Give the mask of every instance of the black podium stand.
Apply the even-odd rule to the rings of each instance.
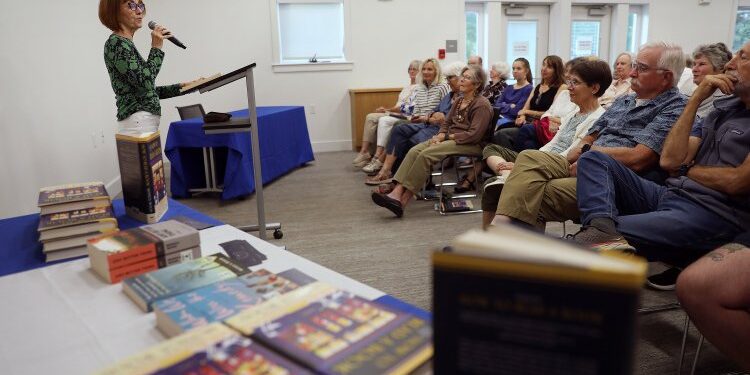
[[[228,122],[210,123],[204,124],[203,128],[206,135],[215,134],[241,132],[251,132],[251,138],[253,170],[253,176],[255,184],[255,192],[257,201],[258,225],[246,225],[237,227],[244,231],[258,231],[260,239],[266,239],[266,230],[274,230],[274,237],[278,239],[282,236],[281,223],[265,223],[265,216],[262,177],[257,120],[257,112],[255,96],[253,70],[257,64],[251,64],[197,86],[184,92],[186,93],[198,91],[202,94],[213,90],[243,78],[246,78],[247,97],[249,117],[245,118],[231,118]]]

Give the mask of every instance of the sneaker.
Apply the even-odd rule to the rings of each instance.
[[[356,158],[352,161],[352,164],[357,168],[361,168],[365,166],[369,163],[372,156],[368,153],[364,154],[359,153]]]
[[[506,180],[504,176],[500,175],[501,176],[495,176],[488,179],[485,183],[483,187],[484,194],[489,194],[493,196],[497,196],[499,197],[504,186]]]
[[[382,168],[383,164],[380,160],[374,157],[373,157],[369,163],[361,169],[366,173],[374,173],[378,171]]]
[[[675,290],[677,278],[681,272],[680,268],[672,267],[658,274],[653,275],[648,277],[646,283],[649,287],[657,290],[668,291]]]
[[[635,253],[635,248],[629,244],[623,236],[619,234],[610,234],[592,226],[588,226],[583,228],[571,238],[572,240],[580,244],[588,245],[592,248],[599,251],[618,251],[628,253]]]

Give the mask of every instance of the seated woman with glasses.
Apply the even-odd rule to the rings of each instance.
[[[118,133],[134,135],[158,130],[161,112],[159,100],[181,95],[180,88],[188,83],[183,83],[156,87],[155,80],[166,54],[161,50],[164,40],[172,36],[170,31],[162,26],[157,25],[151,33],[151,47],[147,61],[142,58],[133,42],[134,33],[142,27],[143,18],[146,12],[146,6],[142,1],[100,0],[99,7],[99,16],[101,23],[112,31],[104,46],[104,59],[116,98]]]
[[[592,125],[606,111],[598,104],[598,99],[605,91],[609,87],[612,77],[609,66],[605,61],[582,59],[573,63],[569,72],[569,78],[566,82],[571,101],[578,107],[577,111],[566,114],[561,119],[561,124],[552,140],[541,148],[540,151],[559,154],[564,156],[585,136]],[[483,158],[487,165],[497,176],[491,178],[486,181],[482,198],[483,223],[485,229],[494,218],[503,184],[513,168],[518,152],[495,144],[490,144],[483,149]]]
[[[412,198],[424,185],[429,177],[432,165],[447,156],[459,154],[472,155],[480,155],[484,146],[493,112],[491,104],[481,93],[487,80],[484,72],[481,67],[469,66],[462,70],[459,84],[460,96],[452,107],[445,121],[437,134],[427,141],[419,144],[410,149],[394,177],[396,184],[395,188],[388,195],[377,192],[372,192],[372,198],[374,203],[389,210],[398,217],[402,217],[404,208],[408,205]]]

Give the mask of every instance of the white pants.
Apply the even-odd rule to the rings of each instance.
[[[158,131],[160,120],[160,116],[144,111],[141,111],[134,113],[122,121],[118,121],[118,129],[117,133],[124,135],[137,136],[143,133],[150,133]]]
[[[376,143],[378,147],[386,147],[388,141],[390,136],[391,131],[393,127],[396,122],[400,121],[400,119],[390,116],[383,116],[378,119],[377,139],[377,143]]]

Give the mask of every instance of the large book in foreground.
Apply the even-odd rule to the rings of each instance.
[[[154,307],[157,328],[167,336],[172,337],[184,332],[213,322],[222,321],[242,311],[295,289],[304,284],[299,284],[293,274],[302,272],[293,269],[277,274],[262,269],[251,273],[222,281],[165,299],[155,302]],[[308,276],[303,274],[307,280],[314,281]]]
[[[299,375],[313,374],[296,364],[219,323],[214,323],[196,329],[161,343],[143,352],[125,359],[112,366],[95,373],[99,375],[134,375],[157,374],[220,374]]]
[[[264,344],[321,374],[407,374],[420,366],[432,356],[432,334],[429,322],[407,313],[395,310],[373,301],[369,301],[345,291],[338,290],[282,317],[261,325],[251,336]]]
[[[116,134],[116,142],[124,203],[127,214],[137,220],[147,223],[157,223],[167,210],[167,196],[159,131],[152,133],[144,133],[139,136]]]
[[[433,256],[435,358],[434,363],[435,374],[562,374],[591,375],[631,374],[634,350],[636,310],[647,267],[645,261],[633,256],[597,253],[566,242],[510,226],[500,226],[487,231],[471,231],[456,238],[452,245],[453,253],[435,252]]]
[[[250,271],[232,259],[222,254],[216,254],[200,258],[136,276],[123,280],[123,290],[142,310],[150,312],[154,302],[196,289],[220,281],[225,280],[246,274]]]

